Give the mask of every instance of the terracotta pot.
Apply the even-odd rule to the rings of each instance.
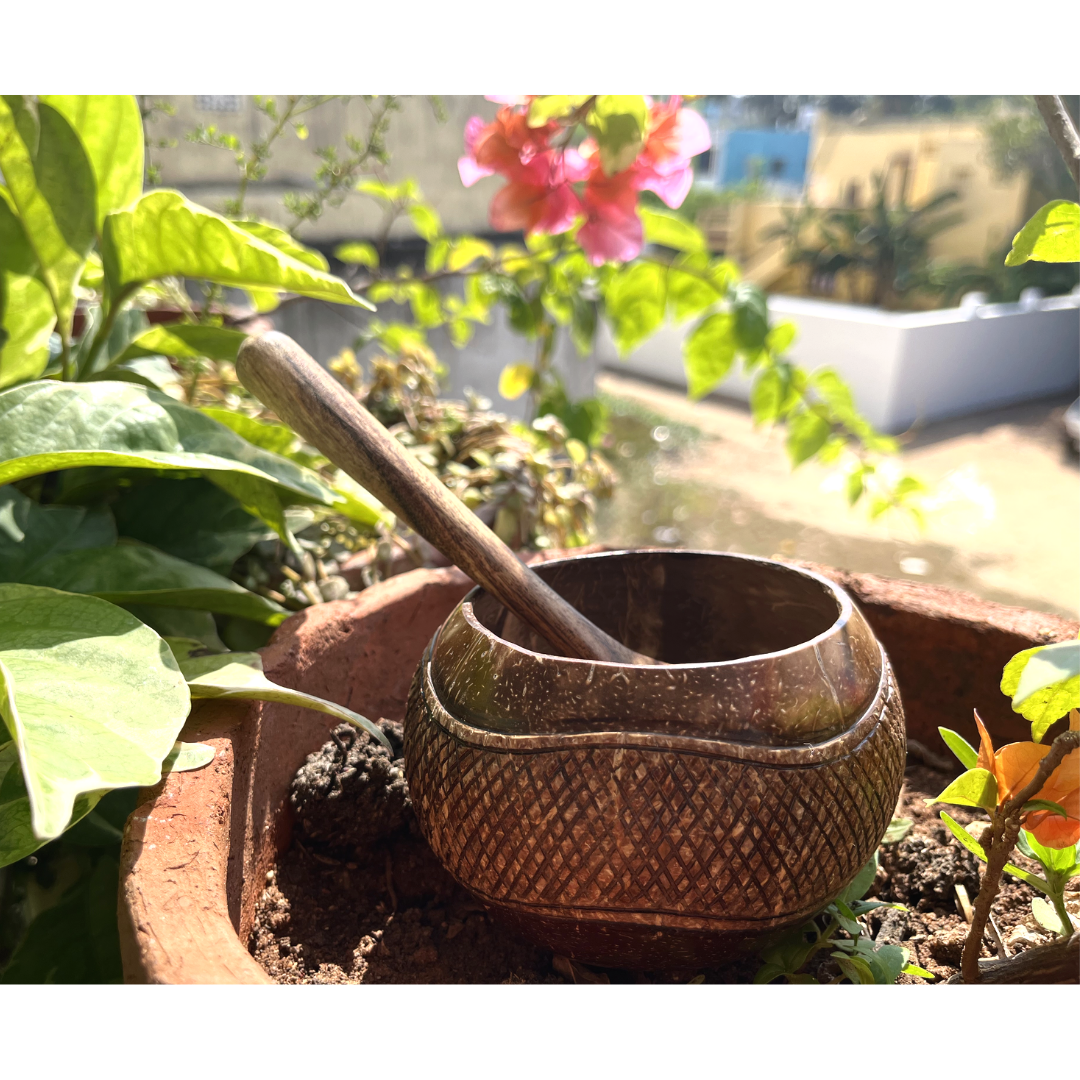
[[[762,939],[808,920],[850,883],[881,841],[899,796],[905,765],[904,715],[888,661],[847,594],[822,575],[779,562],[740,555],[678,549],[578,555],[537,568],[537,573],[603,630],[669,666],[602,664],[563,657],[481,588],[470,593],[441,627],[416,674],[405,721],[405,767],[419,824],[445,869],[492,911],[540,945],[592,965],[638,969],[710,966],[761,946]]]
[[[265,983],[270,981],[245,948],[267,872],[290,839],[289,784],[302,760],[326,741],[332,718],[275,704],[202,702],[194,709],[183,738],[211,743],[218,750],[214,762],[202,770],[170,776],[144,794],[124,830],[119,909],[125,976],[129,982],[188,983]],[[1055,616],[997,605],[943,588],[818,568],[852,594],[890,657],[905,705],[908,735],[944,754],[936,726],[948,725],[976,739],[970,710],[977,705],[997,742],[1023,736],[1023,726],[997,688],[1002,666],[1019,649],[1076,636],[1078,624]],[[342,702],[367,715],[402,719],[413,673],[432,635],[473,585],[458,570],[415,570],[367,590],[356,599],[321,605],[299,613],[283,623],[262,655],[270,679]]]

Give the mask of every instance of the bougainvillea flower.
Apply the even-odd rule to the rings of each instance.
[[[475,159],[475,147],[478,137],[487,125],[481,117],[473,116],[467,122],[464,133],[464,140],[467,154],[458,160],[458,168],[460,177],[465,187],[471,187],[480,179],[494,174],[495,170],[491,167],[481,166]]]
[[[640,253],[643,242],[642,224],[637,212],[637,179],[632,168],[608,177],[604,173],[596,156],[587,181],[583,198],[586,221],[577,234],[577,240],[593,265],[600,265],[606,261],[630,261]]]
[[[583,211],[581,201],[571,184],[580,180],[585,167],[575,150],[553,151],[549,150],[508,171],[508,183],[494,196],[489,209],[489,217],[493,227],[502,231],[522,230],[528,233],[558,233],[568,231]]]
[[[1025,816],[1024,826],[1043,846],[1057,848],[1068,847],[1080,841],[1080,748],[1067,755],[1034,797],[1058,803],[1066,812],[1066,818],[1052,811],[1032,811]],[[1007,744],[995,752],[989,735],[976,711],[975,718],[980,734],[980,745],[976,767],[987,769],[994,774],[998,787],[997,796],[999,806],[1023,790],[1033,779],[1041,761],[1050,751],[1050,745],[1028,742]],[[1078,714],[1074,709],[1070,714],[1070,729],[1077,730]]]
[[[639,189],[651,190],[669,206],[675,208],[681,205],[689,191],[693,181],[692,158],[708,149],[711,143],[708,127],[703,117],[693,110],[681,108],[681,99],[675,95],[666,103],[655,104],[651,107],[643,150],[633,168]]]

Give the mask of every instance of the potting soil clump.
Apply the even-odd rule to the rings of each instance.
[[[413,812],[403,765],[401,724],[383,719],[379,724],[394,748],[393,755],[365,734],[345,724],[297,772],[290,794],[295,817],[292,843],[267,878],[248,947],[272,978],[283,983],[559,983],[582,982],[751,982],[761,963],[755,956],[715,969],[676,972],[594,971],[523,941],[496,921],[443,870],[421,835]],[[958,972],[967,926],[959,896],[963,890],[973,903],[980,879],[975,857],[958,844],[923,799],[942,790],[951,776],[909,763],[896,815],[913,823],[905,838],[880,848],[881,867],[870,896],[906,905],[906,911],[883,908],[870,913],[865,927],[878,943],[902,945],[913,961],[936,975],[938,985]],[[1032,888],[1007,877],[993,911],[1004,948],[1011,956],[1054,939],[1031,918]],[[827,948],[804,970],[824,983],[837,974]],[[958,821],[975,820],[976,813],[950,807]],[[996,957],[1000,951],[987,941],[983,956]],[[1072,892],[1069,909],[1080,909],[1080,893]],[[902,974],[900,982],[924,981]],[[1013,861],[1027,864],[1017,851]]]

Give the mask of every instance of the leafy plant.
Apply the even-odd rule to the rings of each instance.
[[[865,301],[878,307],[893,308],[913,294],[928,288],[930,271],[929,250],[932,238],[961,222],[960,214],[942,212],[960,196],[952,190],[937,193],[916,207],[908,206],[903,196],[894,206],[890,200],[887,174],[877,173],[872,177],[872,195],[868,207],[820,209],[806,205],[786,213],[784,222],[765,231],[767,236],[785,238],[789,264],[807,268],[812,286],[822,275],[831,278],[844,273],[856,281],[863,276],[870,282]]]
[[[797,929],[789,932],[760,953],[762,965],[754,977],[754,983],[770,983],[782,977],[789,983],[817,983],[821,980],[805,970],[822,950],[828,947],[835,972],[827,982],[890,985],[903,973],[933,978],[931,973],[909,962],[909,952],[901,946],[874,943],[860,918],[872,910],[884,907],[906,910],[902,905],[863,899],[873,884],[879,864],[876,852],[848,887],[816,917]],[[902,836],[901,828],[911,822],[892,824],[893,839],[887,833],[883,843],[895,842]]]
[[[1068,937],[1074,929],[1064,905],[1063,891],[1067,881],[1080,873],[1075,854],[1080,828],[1080,640],[1022,651],[1004,668],[1001,689],[1012,698],[1013,708],[1031,722],[1031,741],[1007,744],[996,751],[977,712],[975,718],[981,738],[978,752],[956,732],[941,728],[942,738],[967,769],[933,801],[986,809],[991,819],[977,840],[943,810],[939,815],[960,842],[986,865],[961,963],[964,981],[978,981],[978,959],[983,934],[1004,871],[1045,892],[1053,905],[1049,912],[1040,897],[1032,905],[1038,922]],[[1018,843],[1022,852],[1042,865],[1046,877],[1030,874],[1007,861]],[[1049,746],[1041,741],[1050,727],[1068,713],[1070,729],[1058,735]]]

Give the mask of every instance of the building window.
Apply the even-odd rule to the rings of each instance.
[[[242,103],[242,95],[195,95],[196,110],[204,112],[236,113],[241,111]]]

